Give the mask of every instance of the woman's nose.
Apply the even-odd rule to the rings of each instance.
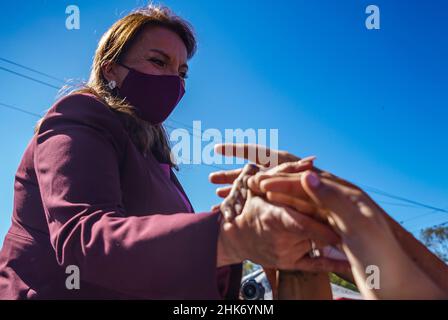
[[[166,69],[167,75],[179,75],[179,73],[178,69],[173,66],[170,66],[172,67]]]

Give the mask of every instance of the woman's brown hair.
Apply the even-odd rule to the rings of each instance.
[[[132,106],[116,96],[114,90],[109,89],[107,79],[103,76],[102,68],[106,62],[120,62],[124,57],[129,49],[146,27],[155,26],[164,27],[176,33],[182,40],[186,46],[188,59],[192,58],[196,50],[196,41],[193,29],[189,23],[173,13],[170,9],[164,6],[157,6],[152,4],[143,8],[136,10],[117,21],[107,30],[100,40],[95,54],[89,81],[83,87],[70,91],[70,93],[92,93],[103,101],[119,115],[136,147],[145,155],[150,151],[161,162],[176,166],[171,156],[171,150],[167,133],[162,125],[153,125],[137,117]],[[36,131],[40,127],[41,119],[36,126]]]

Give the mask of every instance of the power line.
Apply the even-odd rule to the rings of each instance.
[[[448,210],[441,208],[436,207],[419,202],[400,196],[395,195],[370,186],[363,185],[362,187],[367,191],[375,194],[384,196],[393,199],[401,201],[408,203],[408,205],[404,204],[391,203],[391,202],[388,203],[383,201],[383,203],[396,206],[411,207],[417,208],[418,207],[433,210],[439,212],[448,213]],[[179,121],[173,120],[175,119],[170,119],[170,121],[178,123],[183,125],[193,130],[199,130],[203,134],[201,130],[185,124]],[[192,131],[191,134],[196,136]],[[168,127],[175,128],[170,126]]]
[[[441,212],[448,213],[446,209],[439,208],[425,204],[412,200],[408,199],[388,193],[372,187],[364,186],[365,189],[373,193],[379,194],[387,197],[406,202],[410,203],[415,206],[420,207],[431,209],[435,212]],[[1,106],[24,113],[37,117],[42,117],[36,113],[31,112],[19,107],[13,106],[0,102],[0,106]],[[216,165],[210,164],[204,164],[204,165],[222,170],[225,170],[225,168]],[[169,125],[165,125],[172,129],[177,129],[174,127]],[[195,134],[185,129],[192,135]],[[399,205],[398,203],[393,205]],[[404,222],[407,220],[403,221]]]
[[[367,191],[397,200],[398,200],[412,204],[415,206],[430,209],[434,211],[448,213],[448,210],[441,208],[439,208],[409,199],[399,196],[394,195],[380,190],[379,189],[367,186],[363,186]],[[0,107],[1,106],[17,111],[31,115],[37,117],[42,117],[35,113],[26,110],[26,109],[2,103],[0,103]],[[204,164],[204,165],[215,168],[221,170],[226,170],[226,168],[211,164]],[[168,125],[166,126],[172,129],[176,129],[175,127]],[[186,129],[191,135],[195,134]]]
[[[63,83],[65,82],[64,80],[56,77],[44,72],[35,69],[14,61],[0,57],[0,61],[3,61],[16,66],[20,67],[24,69],[35,73]],[[12,73],[16,75],[51,87],[57,89],[59,89],[59,87],[54,86],[48,83],[28,76],[18,72],[16,72],[6,68],[0,67],[3,70]],[[169,119],[167,120],[178,124],[179,124],[192,130],[196,130],[202,134],[202,130],[193,127],[180,121],[178,121],[174,119]],[[199,136],[198,136],[193,133],[194,136],[201,137]],[[176,128],[172,127],[170,127],[174,129]]]
[[[408,223],[410,221],[416,220],[420,218],[427,217],[427,216],[436,214],[445,213],[443,212],[433,210],[426,213],[413,216],[400,222],[401,223]],[[444,209],[448,209],[448,208],[444,208]]]
[[[187,130],[187,131],[189,134],[199,138],[202,139],[202,137],[201,136],[194,133],[195,132],[191,132],[186,128],[181,128],[186,130]],[[168,128],[173,129],[171,130],[176,130],[180,128],[178,128],[168,124],[164,123],[163,125]]]
[[[62,79],[58,78],[46,73],[40,71],[26,66],[24,65],[10,60],[0,57],[0,61],[3,61],[16,66],[20,67],[24,69],[35,73],[46,77],[63,83],[66,82]]]
[[[22,108],[14,106],[0,102],[0,106],[13,110],[17,111],[30,115],[40,118],[41,116],[39,114],[31,112]]]
[[[42,116],[36,113],[32,112],[20,107],[14,106],[0,102],[0,106],[3,107],[16,111],[20,112],[39,118],[43,117]],[[226,170],[226,168],[211,164],[204,164],[204,165],[215,168],[221,170]],[[165,125],[168,127],[172,129],[176,129],[176,128],[169,125]],[[187,162],[188,162],[188,160],[183,158],[180,159]],[[193,135],[193,133],[187,130],[189,133],[189,134]]]
[[[398,200],[412,204],[429,209],[436,211],[448,213],[448,210],[441,208],[436,207],[426,204],[409,199],[389,193],[376,188],[360,184],[359,185],[361,186],[366,190],[373,193],[387,197],[393,199]]]
[[[409,199],[386,192],[379,189],[364,185],[358,184],[369,192],[387,197],[415,205],[421,207],[437,211],[442,212],[448,213],[448,210],[447,210],[422,203]],[[22,74],[8,69],[6,68],[0,67],[3,70],[17,75],[25,78],[42,84],[56,89],[60,89],[59,88],[50,84]],[[9,60],[1,58],[3,61],[7,61],[9,63],[15,64],[22,67],[44,75],[49,76],[49,75],[40,71],[30,68]],[[171,121],[179,123],[193,130],[198,128],[194,128],[179,121],[171,119]],[[225,170],[225,169],[214,165],[204,164],[206,165],[217,168],[221,170]],[[190,134],[195,135],[194,133],[187,130]],[[21,109],[22,112],[28,112],[23,109]],[[170,126],[168,127],[175,128]]]
[[[420,208],[420,207],[414,204],[402,203],[395,202],[391,202],[379,200],[375,201],[377,202],[386,205],[395,206],[411,208]]]
[[[424,227],[422,227],[418,229],[414,229],[410,231],[409,232],[413,233],[424,230],[424,229],[431,228],[440,227],[444,226],[448,224],[448,221],[444,221],[446,222],[439,223],[432,225]]]
[[[37,79],[12,70],[2,67],[0,67],[0,69],[13,74],[24,78],[41,84],[59,90],[60,88],[51,84],[47,82],[43,81]]]
[[[0,102],[0,106],[16,111],[33,116],[39,118],[42,116],[38,114],[19,107],[14,106]],[[405,223],[416,219],[437,213],[441,213],[441,210],[433,210],[431,212],[415,216],[408,219],[403,220],[401,223]],[[211,164],[204,164],[204,165],[222,170],[226,170],[226,168]],[[390,203],[383,201],[378,201],[380,202],[391,205],[403,206],[407,206],[406,205],[398,203]],[[416,232],[427,228],[429,227],[423,227],[423,228],[416,229],[410,232]],[[444,223],[431,226],[428,226],[431,227],[447,224],[448,222],[444,222]],[[169,127],[173,129],[177,128],[167,125]],[[418,207],[415,203],[412,207]],[[187,161],[189,161],[183,158],[180,158],[182,160]],[[194,134],[192,133],[187,130],[190,134]],[[446,210],[442,208],[443,212]]]
[[[40,118],[42,116],[36,113],[32,112],[29,111],[23,108],[18,107],[7,104],[0,102],[0,106],[13,110],[17,111],[30,115]],[[165,124],[163,125],[173,130],[178,129],[178,128]],[[195,135],[195,134],[187,130],[189,134],[199,137],[201,136]],[[224,169],[222,168],[221,168],[219,169]]]
[[[202,134],[203,134],[202,130],[201,130],[198,128],[194,128],[194,127],[184,123],[176,120],[174,119],[169,119],[167,120],[181,125],[192,130],[195,130],[201,133]]]
[[[22,68],[44,76],[58,81],[64,83],[65,81],[59,78],[53,76],[49,74],[35,69],[24,65],[14,61],[0,57],[0,61],[3,61],[13,65],[18,66]],[[6,68],[0,67],[3,70],[14,74],[21,77],[49,86],[53,88],[59,89],[59,87],[54,86],[48,83],[28,76],[18,72],[16,72]],[[181,125],[192,130],[197,130],[200,134],[204,133],[199,128],[195,128],[189,125],[177,120],[173,119],[169,119],[167,120]],[[202,138],[202,137],[197,135],[192,132],[191,134],[197,137]],[[177,129],[172,126],[165,126],[175,129]]]

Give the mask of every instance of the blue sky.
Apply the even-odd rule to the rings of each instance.
[[[170,118],[169,124],[180,127],[179,122],[191,125],[193,120],[202,120],[202,128],[231,128],[278,129],[280,147],[301,156],[318,155],[317,165],[355,182],[436,207],[448,209],[447,130],[448,109],[447,94],[448,48],[446,30],[448,3],[442,0],[398,1],[327,0],[299,1],[174,1],[163,2],[192,23],[196,30],[199,43],[198,53],[191,61],[186,95]],[[100,37],[113,22],[145,1],[34,1],[11,1],[3,4],[0,22],[1,58],[9,59],[60,78],[87,79],[95,48]],[[24,150],[32,135],[36,118],[0,107],[0,243],[9,226],[12,209],[14,175]],[[0,70],[0,102],[21,107],[36,113],[43,113],[55,100],[56,90]],[[448,221],[448,213],[436,212],[372,193],[373,197],[394,217],[414,232],[423,227]],[[207,180],[208,174],[216,169],[203,165],[182,165],[178,175],[197,211],[204,211],[219,201]],[[80,30],[66,30],[65,25],[65,8],[71,4],[79,5],[82,24]],[[365,8],[370,4],[378,5],[381,11],[381,30],[367,30],[364,24],[366,17]],[[0,66],[31,75],[54,84],[58,83],[0,61]]]

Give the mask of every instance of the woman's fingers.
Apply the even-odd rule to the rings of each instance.
[[[249,178],[248,185],[251,190],[256,193],[259,194],[263,193],[260,187],[261,182],[267,179],[274,177],[287,177],[289,174],[303,172],[309,170],[313,168],[313,162],[315,158],[313,155],[312,157],[308,157],[296,162],[290,162],[284,163],[268,170],[257,174]]]
[[[285,162],[297,161],[301,159],[287,152],[283,151],[276,150],[272,150],[264,146],[253,144],[224,143],[215,145],[215,152],[228,157],[235,157],[239,158],[246,159],[259,165],[267,167],[272,167]]]
[[[240,172],[239,176],[235,180],[233,184],[230,188],[230,191],[228,188],[218,191],[222,194],[227,194],[221,206],[221,210],[223,214],[226,221],[232,221],[237,215],[241,214],[247,198],[248,196],[248,192],[247,181],[249,177],[257,173],[259,169],[256,165],[252,164],[246,164]]]
[[[226,197],[220,206],[221,211],[224,217],[225,221],[231,221],[239,214],[241,209],[243,205],[242,200],[238,192],[231,192],[228,197]]]
[[[277,264],[277,268],[283,270],[295,270],[295,265],[297,260],[302,258],[307,255],[312,248],[311,242],[308,240],[302,240],[294,243],[291,241],[287,246],[275,251],[278,256]]]
[[[329,245],[338,243],[340,240],[339,236],[327,225],[320,222],[312,218],[305,214],[300,213],[292,209],[284,208],[292,219],[293,219],[292,223],[285,223],[285,225],[290,225],[289,230],[299,235],[305,239],[314,239],[319,242],[320,245]]]
[[[320,240],[316,240],[306,239],[295,244],[295,254],[301,257],[309,257],[310,252],[314,249],[318,250],[321,255],[322,253],[324,248],[330,247]]]
[[[316,213],[317,209],[315,205],[309,202],[303,200],[283,193],[275,192],[270,192],[270,191],[266,193],[266,198],[271,202],[289,206],[300,212],[305,214],[312,215]]]
[[[216,193],[219,197],[224,198],[228,196],[229,195],[232,188],[232,186],[225,186],[227,187],[218,188],[216,189]]]
[[[264,147],[254,144],[242,144],[226,143],[224,144],[219,144],[215,145],[214,149],[216,153],[220,154],[227,157],[233,157],[240,158],[248,160],[257,164],[261,164],[260,154],[263,152],[265,155],[270,156],[271,152],[269,148]]]
[[[314,156],[310,156],[298,161],[291,162],[287,162],[280,164],[279,165],[268,170],[268,171],[265,172],[270,175],[274,175],[280,173],[296,173],[312,169],[313,167],[313,161],[317,158]]]
[[[316,219],[324,223],[331,225],[328,215],[327,211],[320,208],[315,205],[313,201],[308,201],[282,193],[278,192],[274,192],[268,191],[266,194],[266,198],[271,202],[277,203],[291,207],[298,211],[302,213],[307,214]]]
[[[277,176],[271,177],[260,182],[260,189],[264,192],[274,192],[287,194],[291,196],[306,200],[310,200],[308,193],[304,189],[301,182],[300,178],[302,174],[300,172],[295,174],[289,174],[285,176]]]
[[[240,169],[221,171],[214,172],[209,175],[209,181],[214,184],[232,184],[241,173],[243,169],[244,168],[240,168]]]
[[[295,247],[295,251],[298,256],[302,257],[308,254],[312,249],[312,245],[311,240],[307,239],[296,244]]]
[[[330,272],[342,274],[347,274],[351,272],[350,264],[346,261],[333,259],[322,257],[312,258],[308,256],[308,253],[312,247],[309,240],[299,242],[295,245],[294,256],[296,260],[294,261],[283,263],[285,264],[278,269],[291,270],[298,270],[308,272]],[[263,268],[273,291],[273,295],[277,288],[277,269],[264,267]]]
[[[264,194],[260,186],[261,182],[265,180],[274,177],[270,174],[265,172],[261,172],[256,175],[249,178],[248,181],[248,187],[256,194]],[[275,176],[278,177],[284,177],[287,175],[279,173]]]
[[[286,163],[270,170],[265,172],[261,172],[253,176],[248,179],[248,185],[250,189],[256,193],[261,193],[260,186],[259,188],[261,182],[266,179],[271,178],[275,175],[278,176],[285,176],[284,173],[288,173],[304,171],[308,170],[312,168],[312,162],[299,163],[295,162],[296,163]],[[241,173],[243,169],[239,169],[226,171],[220,171],[211,173],[209,177],[210,182],[217,184],[233,184],[238,177]],[[225,198],[229,193],[232,187],[227,185],[226,187],[218,188],[216,190],[216,194],[220,197]]]

